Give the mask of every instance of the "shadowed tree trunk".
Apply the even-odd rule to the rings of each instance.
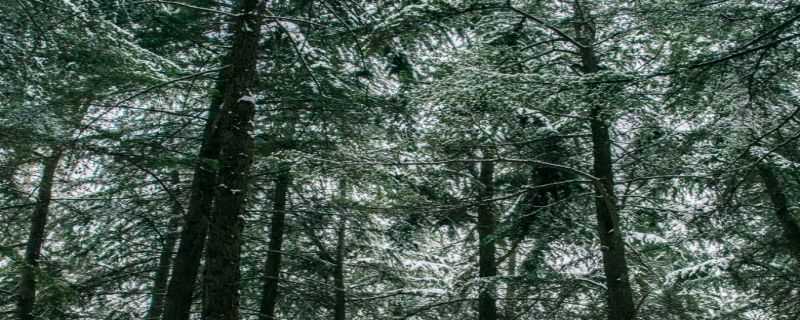
[[[188,209],[184,218],[178,249],[174,259],[166,296],[163,314],[163,320],[185,320],[189,319],[196,281],[205,243],[209,217],[213,203],[220,146],[218,141],[213,137],[216,130],[216,126],[222,99],[221,95],[217,94],[212,99],[199,156],[199,161],[195,166]],[[217,84],[218,89],[223,85]]]
[[[596,195],[595,200],[598,229],[602,250],[603,264],[607,289],[608,320],[628,320],[636,318],[625,253],[625,245],[619,225],[619,216],[616,204],[616,199],[613,189],[613,176],[611,154],[611,146],[608,125],[602,120],[598,119],[597,109],[595,109],[591,125],[592,129],[594,164],[594,175],[601,180],[595,183]]]
[[[506,320],[510,320],[515,319],[516,313],[516,285],[513,279],[516,277],[517,259],[517,248],[512,246],[510,249],[511,251],[508,255],[508,276],[511,280],[507,282],[506,295],[506,301],[505,308],[504,312]]]
[[[619,215],[614,187],[614,176],[610,133],[608,116],[604,107],[589,99],[588,103],[592,104],[590,125],[591,129],[594,174],[599,180],[595,182],[595,202],[599,236],[602,248],[603,265],[607,290],[607,315],[609,320],[628,320],[635,319],[635,308],[632,291],[629,279],[625,250],[625,246],[619,222]],[[599,71],[599,63],[593,45],[595,40],[594,27],[590,13],[586,12],[580,1],[575,1],[575,24],[577,36],[577,40],[581,45],[578,49],[582,62],[582,69],[585,74],[591,74]]]
[[[346,298],[344,265],[345,261],[346,239],[346,230],[347,222],[345,214],[343,212],[342,214],[337,232],[337,239],[336,260],[334,274],[335,295],[334,320],[345,320],[346,316]]]
[[[775,214],[779,221],[783,230],[783,236],[789,250],[794,256],[797,262],[800,263],[800,226],[797,221],[793,218],[790,211],[788,201],[784,189],[783,184],[771,168],[766,165],[760,165],[759,172],[765,186],[766,190],[775,210]]]
[[[286,205],[288,192],[291,182],[291,176],[289,170],[282,168],[276,181],[273,197],[273,207],[271,219],[269,249],[264,270],[264,278],[260,308],[260,320],[267,320],[276,319],[275,314],[275,308],[278,296],[278,289],[282,255],[282,245],[285,226]]]
[[[180,203],[179,197],[180,191],[179,186],[180,182],[178,172],[174,170],[172,177],[173,192],[171,196],[172,204],[172,210],[168,227],[163,243],[162,251],[160,255],[152,289],[151,300],[146,317],[147,320],[160,320],[163,312],[163,307],[166,294],[167,282],[172,261],[174,247],[177,241],[177,236],[179,221],[183,213],[183,209]]]
[[[23,264],[21,267],[21,274],[16,294],[16,312],[19,320],[32,320],[36,318],[33,314],[36,296],[36,275],[39,268],[39,260],[45,239],[45,232],[51,200],[53,184],[56,171],[62,156],[62,150],[54,150],[50,156],[45,159],[42,175],[38,188],[37,200],[31,218],[31,222],[29,236],[27,241]]]
[[[255,111],[255,98],[253,94],[257,78],[257,66],[259,42],[263,21],[262,15],[266,1],[257,0],[243,0],[238,3],[238,14],[234,16],[230,28],[233,42],[227,62],[231,65],[224,72],[224,103],[221,111],[216,136],[221,146],[219,180],[215,190],[215,206],[209,224],[206,268],[204,278],[204,295],[203,318],[207,320],[236,320],[240,319],[239,308],[241,235],[243,228],[242,214],[245,208],[245,200],[248,193],[249,174],[253,156],[253,122]]]
[[[480,170],[479,179],[480,183],[479,204],[477,208],[478,214],[479,254],[479,277],[483,280],[480,284],[479,295],[479,320],[496,320],[497,316],[495,275],[497,275],[496,256],[496,241],[495,237],[496,223],[491,200],[494,195],[494,171],[495,163],[492,161],[486,161],[480,163]],[[484,158],[491,157],[485,153]]]

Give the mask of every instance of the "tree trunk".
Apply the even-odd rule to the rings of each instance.
[[[271,220],[269,249],[264,270],[264,279],[260,309],[260,320],[269,320],[276,319],[275,314],[275,308],[278,296],[278,289],[282,256],[282,247],[288,190],[291,183],[291,176],[288,169],[279,173],[275,186],[273,197],[273,208]]]
[[[211,212],[214,195],[220,146],[218,141],[214,137],[219,116],[222,95],[216,94],[212,99],[199,156],[199,161],[195,166],[188,208],[183,223],[178,249],[175,256],[167,291],[163,315],[163,320],[185,320],[189,319],[198,272],[205,244],[209,217]],[[222,84],[218,83],[217,87],[222,89]]]
[[[509,249],[512,250],[509,254],[508,259],[508,276],[510,280],[507,283],[506,293],[505,314],[505,319],[510,320],[515,319],[516,313],[516,285],[514,280],[512,280],[516,277],[517,257],[517,249],[514,245]]]
[[[238,7],[239,14],[234,17],[231,26],[233,41],[228,61],[231,66],[224,71],[224,103],[221,111],[217,136],[222,147],[220,151],[220,160],[219,183],[215,189],[216,202],[209,226],[206,267],[204,281],[205,304],[203,308],[203,318],[207,320],[239,320],[240,265],[241,235],[243,228],[243,220],[241,216],[244,211],[249,179],[249,173],[253,156],[253,122],[255,111],[255,99],[253,95],[257,78],[257,58],[265,1],[257,0],[241,0]]]
[[[479,320],[497,320],[496,294],[496,286],[493,278],[497,275],[496,256],[496,241],[495,237],[496,223],[491,200],[494,194],[494,170],[495,164],[491,161],[481,162],[479,180],[481,184],[479,198],[480,203],[477,208],[478,214],[479,254],[479,276],[481,280],[479,292]]]
[[[163,307],[166,294],[167,284],[170,269],[172,262],[173,252],[177,239],[179,220],[183,213],[183,210],[178,196],[180,193],[179,184],[180,182],[177,170],[172,175],[173,194],[171,195],[172,205],[172,210],[169,223],[166,234],[164,238],[162,250],[159,259],[154,280],[151,296],[151,300],[146,317],[147,320],[160,320],[163,312]]]
[[[346,244],[346,229],[347,221],[343,212],[340,220],[340,224],[337,231],[337,238],[336,261],[334,273],[335,297],[334,316],[334,320],[345,320],[346,316],[346,293],[344,280],[345,274],[344,268]]]
[[[599,115],[593,112],[592,129],[594,164],[594,175],[601,180],[595,183],[596,195],[595,200],[598,229],[602,250],[603,264],[607,288],[608,320],[629,320],[635,318],[635,309],[633,301],[632,290],[629,281],[628,270],[625,252],[625,246],[619,226],[619,217],[616,205],[616,199],[613,189],[613,175],[611,155],[611,144],[607,124],[602,120],[598,119]]]
[[[42,176],[38,188],[37,200],[32,214],[30,231],[26,246],[25,254],[23,263],[21,267],[21,274],[16,294],[17,298],[16,312],[19,320],[34,320],[33,312],[36,296],[36,275],[38,272],[39,260],[45,239],[45,229],[49,213],[54,178],[59,163],[62,156],[62,150],[54,150],[51,156],[45,159]]]
[[[609,320],[628,320],[635,319],[635,305],[633,299],[632,289],[629,280],[628,269],[625,252],[625,246],[619,222],[619,215],[614,188],[614,177],[609,122],[605,113],[605,108],[601,105],[595,104],[591,111],[591,118],[590,123],[593,146],[593,174],[600,180],[595,182],[595,202],[599,236],[602,248],[603,265],[607,290],[607,315]],[[593,45],[595,38],[594,32],[595,28],[588,12],[584,12],[580,4],[576,0],[575,11],[577,41],[583,45],[578,48],[581,56],[584,74],[598,73],[599,65]]]
[[[800,226],[793,217],[790,211],[788,201],[784,189],[783,184],[775,174],[773,170],[765,164],[759,167],[759,172],[771,201],[775,210],[775,214],[779,221],[783,230],[783,234],[786,244],[790,251],[794,256],[797,262],[800,263]]]

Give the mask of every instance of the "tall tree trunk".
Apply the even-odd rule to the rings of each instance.
[[[291,176],[288,169],[282,169],[276,180],[273,198],[273,207],[271,219],[269,249],[264,270],[264,280],[261,301],[259,318],[262,320],[269,320],[276,319],[275,314],[275,308],[278,296],[278,289],[282,255],[282,245],[284,236],[286,207],[288,191],[291,183]]]
[[[784,189],[783,184],[775,174],[771,167],[762,164],[759,168],[759,172],[771,201],[775,210],[775,214],[779,221],[783,230],[784,239],[790,251],[794,256],[797,262],[800,263],[800,226],[791,214],[787,198]]]
[[[16,294],[17,301],[16,306],[16,312],[19,320],[34,320],[33,312],[36,296],[36,275],[38,271],[39,260],[45,239],[45,229],[49,213],[54,178],[58,166],[62,156],[62,150],[54,150],[50,156],[45,160],[41,179],[38,188],[37,200],[32,214],[29,235],[27,242],[23,264],[21,267],[21,274]]]
[[[345,261],[346,239],[346,229],[347,223],[346,216],[342,213],[337,231],[337,239],[336,260],[334,274],[335,297],[334,316],[334,320],[345,320],[346,316],[346,298],[344,265]]]
[[[492,161],[483,161],[480,166],[479,180],[481,184],[479,198],[480,203],[477,208],[478,214],[479,254],[479,277],[483,280],[480,285],[479,294],[479,320],[497,320],[496,294],[496,286],[493,278],[497,275],[496,256],[496,241],[495,236],[496,224],[495,217],[491,200],[494,195],[494,171],[495,163]],[[483,155],[488,158],[488,155]]]
[[[221,94],[215,94],[212,99],[201,147],[199,153],[199,160],[195,166],[188,208],[184,218],[178,249],[174,259],[166,296],[163,314],[163,320],[189,320],[196,281],[205,244],[209,218],[214,198],[214,192],[220,148],[219,141],[214,137],[219,116],[220,108],[223,100]],[[218,92],[222,89],[222,82],[217,84]]]
[[[179,190],[180,179],[177,171],[173,171],[172,176],[173,193],[171,194],[172,208],[169,223],[166,234],[163,241],[163,245],[155,275],[149,308],[145,319],[150,320],[160,320],[162,315],[170,268],[172,263],[173,251],[177,240],[177,236],[179,221],[183,213],[183,209],[179,199],[180,189]]]
[[[593,174],[600,180],[595,182],[595,202],[599,236],[602,248],[602,254],[607,292],[607,315],[609,320],[628,320],[635,319],[635,306],[629,278],[625,250],[625,246],[619,222],[619,215],[614,187],[614,177],[609,122],[603,106],[591,101],[587,101],[593,104],[590,123],[593,146]],[[575,1],[575,12],[577,40],[582,45],[578,49],[581,56],[584,73],[589,74],[599,72],[599,63],[593,45],[595,38],[593,22],[589,12],[585,12],[579,1]]]
[[[591,121],[594,162],[594,175],[601,180],[595,183],[595,200],[598,229],[602,250],[603,264],[607,289],[608,320],[626,320],[635,319],[635,308],[633,300],[632,290],[629,280],[628,270],[625,252],[625,246],[619,223],[619,216],[616,204],[616,199],[613,188],[613,175],[611,155],[611,146],[608,125],[600,117],[596,108]]]
[[[233,41],[228,61],[231,66],[224,71],[224,103],[221,111],[217,136],[222,147],[220,151],[220,160],[219,183],[215,189],[216,202],[209,226],[206,267],[204,281],[205,304],[203,308],[203,318],[207,320],[239,320],[240,263],[241,235],[243,228],[242,215],[248,190],[249,174],[253,156],[253,122],[255,111],[255,99],[253,95],[257,78],[257,66],[259,42],[263,21],[262,15],[266,1],[256,0],[241,0],[238,5],[238,15],[234,16],[231,26]]]
[[[505,296],[506,300],[505,307],[505,319],[510,320],[515,319],[517,302],[516,301],[516,285],[513,279],[516,275],[517,259],[517,246],[513,246],[509,249],[512,250],[509,254],[508,259],[508,271],[507,269],[508,276],[511,280],[507,282],[506,294]]]

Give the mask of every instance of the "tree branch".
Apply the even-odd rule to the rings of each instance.
[[[558,28],[550,24],[539,18],[519,9],[515,7],[511,4],[511,0],[507,0],[506,4],[512,11],[517,13],[528,19],[532,20],[537,23],[552,31],[565,40],[580,48],[584,48],[587,46],[581,43]]]

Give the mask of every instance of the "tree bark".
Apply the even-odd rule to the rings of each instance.
[[[291,176],[288,170],[282,170],[276,181],[273,197],[273,208],[271,220],[269,249],[264,270],[264,279],[260,309],[260,314],[259,318],[262,320],[269,320],[276,319],[275,314],[275,308],[278,296],[278,289],[281,265],[282,261],[282,245],[284,236],[286,207],[288,191],[291,181]]]
[[[784,239],[789,250],[794,256],[797,262],[800,263],[800,226],[797,221],[793,217],[790,211],[786,193],[785,195],[783,184],[771,168],[766,165],[760,165],[759,172],[765,186],[766,191],[773,205],[775,211],[775,215],[778,219],[783,230]]]
[[[512,280],[507,282],[506,295],[505,312],[504,312],[506,320],[510,320],[515,319],[516,315],[516,308],[517,304],[516,299],[516,283]],[[507,262],[508,262],[508,277],[512,279],[516,277],[517,259],[517,247],[513,246],[509,249],[512,250],[509,254]]]
[[[201,147],[199,153],[199,160],[195,166],[188,209],[184,218],[178,249],[174,259],[166,296],[163,314],[163,320],[189,320],[198,273],[207,235],[208,221],[212,208],[220,148],[219,141],[214,137],[219,116],[222,99],[221,95],[215,94],[212,99]],[[221,88],[222,84],[218,82],[217,87]]]
[[[496,294],[496,286],[493,278],[497,275],[496,256],[496,241],[495,237],[496,223],[491,200],[494,194],[494,171],[495,163],[491,161],[481,162],[479,178],[480,183],[479,204],[477,208],[478,214],[479,254],[479,277],[484,281],[481,281],[479,292],[479,320],[497,320]]]
[[[262,26],[265,1],[257,0],[241,0],[238,5],[238,15],[234,16],[231,26],[233,41],[228,61],[231,66],[224,71],[224,103],[220,115],[217,136],[221,145],[220,158],[219,184],[215,188],[216,202],[209,226],[207,246],[207,257],[204,281],[204,295],[203,318],[207,320],[236,320],[240,318],[239,307],[241,235],[243,228],[242,216],[248,191],[249,174],[253,156],[253,139],[252,134],[255,109],[255,99],[253,95],[257,78],[257,57]]]
[[[173,257],[173,252],[177,239],[179,220],[183,213],[183,209],[178,196],[180,193],[179,185],[180,181],[177,170],[172,175],[173,194],[171,195],[172,205],[172,211],[170,217],[169,224],[163,241],[163,245],[155,275],[149,308],[145,319],[150,320],[160,320],[163,313],[163,309],[170,269]]]
[[[39,260],[45,239],[45,232],[49,211],[55,174],[62,156],[62,150],[54,150],[50,157],[45,159],[42,176],[38,188],[37,200],[32,214],[29,235],[27,242],[23,264],[21,267],[21,274],[16,294],[17,301],[16,306],[16,312],[19,320],[32,320],[36,317],[33,314],[36,296],[36,275],[39,269]]]
[[[601,180],[595,183],[596,195],[595,200],[598,229],[602,250],[603,264],[607,289],[608,320],[626,320],[635,319],[635,309],[629,277],[625,251],[625,246],[619,223],[619,216],[616,204],[616,199],[613,189],[613,175],[611,155],[611,146],[608,125],[593,112],[592,129],[594,164],[594,175]]]
[[[337,238],[336,261],[334,273],[335,297],[334,316],[334,320],[346,320],[346,305],[345,274],[344,266],[346,249],[346,231],[347,221],[343,212],[340,220],[340,224],[337,231]]]
[[[587,101],[593,104],[590,123],[593,146],[593,173],[599,180],[595,182],[595,202],[599,236],[602,248],[603,265],[607,290],[607,320],[628,320],[635,319],[635,307],[632,290],[629,279],[625,250],[625,245],[619,223],[619,215],[614,187],[614,176],[609,122],[605,114],[605,108],[591,101]],[[595,38],[593,22],[588,12],[584,12],[580,2],[576,1],[575,12],[577,40],[582,45],[578,48],[582,62],[583,72],[587,74],[599,72],[599,65],[593,45]]]

